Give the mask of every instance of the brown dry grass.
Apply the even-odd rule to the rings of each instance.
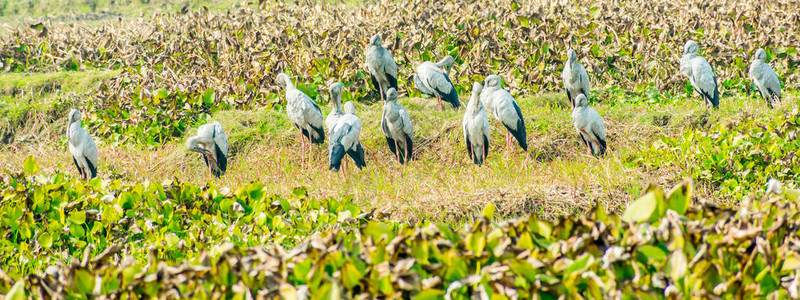
[[[317,146],[310,161],[304,167],[300,156],[296,129],[290,127],[283,111],[267,109],[252,111],[231,110],[219,113],[213,118],[222,122],[232,143],[229,172],[220,179],[212,179],[197,156],[186,151],[182,142],[172,142],[155,149],[142,149],[126,145],[118,147],[101,143],[99,172],[103,179],[120,179],[125,182],[161,181],[173,178],[202,185],[209,181],[234,189],[254,181],[264,183],[267,193],[285,195],[297,187],[306,187],[314,197],[353,197],[366,206],[391,209],[396,219],[411,221],[426,219],[453,222],[464,220],[490,202],[496,203],[500,215],[513,216],[531,212],[550,219],[567,214],[584,212],[598,201],[617,212],[649,183],[668,186],[682,179],[679,164],[648,169],[638,167],[635,154],[648,148],[651,143],[661,137],[678,134],[695,119],[708,113],[699,103],[667,104],[593,104],[605,119],[608,130],[610,150],[605,159],[588,156],[573,132],[571,118],[560,94],[545,94],[519,100],[527,123],[530,149],[527,156],[517,148],[506,158],[502,145],[502,133],[494,126],[493,144],[486,167],[476,167],[469,162],[462,142],[460,125],[462,113],[449,109],[439,113],[430,99],[400,99],[412,113],[417,132],[415,160],[404,167],[392,160],[379,128],[380,105],[356,106],[363,123],[362,138],[367,156],[368,167],[358,172],[351,163],[347,178],[327,170],[327,146]],[[31,137],[8,145],[1,152],[0,169],[19,170],[25,158],[32,154],[46,173],[65,172],[76,176],[60,129],[66,125],[62,119],[29,130]],[[766,112],[749,98],[728,99],[730,105],[710,117],[712,121],[732,118],[741,113]],[[698,184],[697,197],[714,200],[714,188]],[[655,120],[669,119],[666,125]]]

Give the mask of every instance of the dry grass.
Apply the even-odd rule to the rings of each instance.
[[[457,222],[465,219],[488,203],[494,202],[505,217],[532,212],[549,219],[568,214],[584,212],[598,201],[617,211],[649,184],[670,185],[681,179],[681,171],[677,164],[648,170],[640,167],[631,157],[660,137],[678,134],[684,126],[694,126],[692,120],[706,118],[713,122],[723,119],[735,119],[736,114],[764,112],[749,98],[730,99],[721,111],[708,113],[699,103],[669,104],[618,103],[593,105],[604,117],[608,130],[610,150],[604,159],[588,156],[573,131],[570,114],[561,94],[545,94],[520,100],[527,124],[530,148],[527,154],[517,148],[507,155],[502,144],[503,134],[494,123],[491,153],[485,166],[477,167],[470,163],[463,145],[460,126],[463,111],[437,111],[432,100],[416,98],[400,100],[411,111],[417,132],[415,160],[403,167],[392,159],[379,128],[380,104],[356,105],[363,124],[362,138],[367,156],[367,168],[359,171],[351,164],[346,176],[327,171],[327,145],[315,147],[313,154],[304,165],[299,153],[298,131],[290,126],[283,110],[224,111],[214,116],[226,129],[232,146],[228,173],[220,179],[213,179],[197,156],[186,151],[182,142],[173,142],[156,149],[144,150],[127,144],[118,148],[101,143],[99,172],[102,178],[129,182],[169,180],[173,177],[200,185],[210,181],[233,188],[259,180],[268,193],[286,195],[295,187],[305,186],[314,197],[352,197],[367,206],[392,209],[395,219],[411,221],[431,219],[447,222]],[[31,128],[31,137],[8,145],[0,154],[3,158],[0,167],[11,170],[19,170],[25,157],[33,155],[46,173],[65,172],[76,175],[66,149],[66,141],[59,129],[66,125],[63,117],[47,127]],[[699,185],[697,197],[713,199],[714,188]],[[322,102],[324,114],[330,109]]]

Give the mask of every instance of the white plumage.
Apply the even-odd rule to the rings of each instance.
[[[341,96],[343,88],[343,83],[337,82],[330,85],[329,92],[331,100],[333,107],[331,111],[326,118],[325,123],[329,131],[331,131],[336,121],[340,116],[344,115],[344,112],[341,107]]]
[[[413,75],[415,84],[422,93],[436,97],[440,110],[443,110],[442,100],[450,103],[454,108],[458,108],[460,104],[457,93],[454,86],[449,78],[448,73],[442,70],[442,66],[448,69],[452,66],[454,59],[449,55],[436,63],[426,61],[417,66],[416,71],[417,73]]]
[[[684,50],[680,63],[680,72],[689,77],[690,82],[695,89],[708,104],[715,108],[718,108],[719,102],[719,94],[717,84],[716,77],[709,63],[702,57],[698,55],[698,44],[691,40],[685,43]]]
[[[72,109],[69,114],[68,119],[67,138],[69,151],[78,170],[82,178],[86,180],[97,177],[98,150],[94,140],[87,130],[82,127],[81,114],[77,109]]]
[[[228,151],[228,143],[227,136],[218,120],[214,122],[202,125],[198,129],[196,135],[188,139],[186,143],[188,150],[200,153],[212,175],[218,178],[225,173],[227,169]]]
[[[574,110],[575,104],[575,99],[579,94],[583,94],[588,97],[590,89],[590,84],[588,75],[583,65],[577,61],[576,52],[570,48],[567,52],[568,58],[564,65],[562,72],[563,86]]]
[[[389,147],[393,155],[397,158],[400,163],[404,163],[412,159],[413,155],[413,142],[414,130],[410,116],[404,107],[397,102],[398,96],[395,89],[391,88],[387,92],[386,99],[383,107],[383,111],[381,121],[381,127],[387,141]]]
[[[375,34],[370,40],[370,43],[365,53],[366,55],[366,65],[374,86],[379,92],[382,99],[385,99],[386,90],[390,88],[398,89],[397,80],[397,65],[389,51],[382,46],[382,41],[379,35]]]
[[[301,129],[301,137],[302,156],[305,160],[306,144],[306,139],[309,139],[309,149],[313,143],[321,145],[324,141],[325,135],[323,127],[323,119],[321,111],[317,103],[293,85],[288,75],[280,72],[277,76],[277,82],[285,91],[285,95],[287,102],[287,114],[297,129]]]
[[[480,94],[482,90],[482,86],[477,82],[473,84],[471,97],[467,105],[462,124],[464,137],[466,143],[467,151],[473,161],[477,165],[481,165],[484,161],[489,151],[489,144],[491,128],[488,119],[487,115],[480,100]]]
[[[772,108],[774,102],[780,101],[782,92],[780,81],[776,73],[770,65],[766,61],[766,53],[763,49],[759,48],[755,53],[749,69],[749,75],[751,79],[756,86],[768,107]]]
[[[595,110],[588,106],[588,100],[585,95],[579,94],[576,98],[576,106],[572,113],[573,123],[583,142],[588,148],[590,154],[597,155],[604,155],[607,149],[605,127],[601,117]]]
[[[489,75],[484,80],[484,87],[480,95],[481,101],[486,107],[489,102],[491,111],[495,118],[504,125],[508,131],[506,135],[506,146],[510,152],[512,142],[511,135],[515,138],[523,150],[527,152],[526,130],[523,116],[520,109],[513,96],[506,90],[502,88],[501,84],[502,80],[498,75]]]
[[[361,124],[360,120],[355,114],[355,108],[353,103],[348,101],[344,106],[345,113],[337,119],[335,123],[331,129],[329,149],[329,170],[338,171],[345,154],[349,155],[353,160],[359,169],[366,166],[364,151],[360,141]]]

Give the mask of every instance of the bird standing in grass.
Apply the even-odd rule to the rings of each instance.
[[[306,139],[309,141],[308,146],[310,151],[312,144],[323,144],[325,136],[323,125],[323,120],[321,111],[317,103],[293,85],[289,77],[284,73],[277,74],[277,82],[285,91],[285,96],[287,103],[287,114],[297,129],[301,129],[301,135],[302,155],[304,160],[306,155]]]
[[[607,146],[605,128],[602,118],[600,116],[595,110],[588,106],[588,100],[585,95],[579,94],[576,98],[576,106],[572,113],[573,123],[583,142],[588,148],[589,154],[602,156],[605,154]]]
[[[462,124],[467,150],[471,160],[477,165],[482,165],[488,153],[491,128],[488,119],[487,115],[479,98],[482,90],[482,86],[476,82],[473,84],[471,97],[467,105]]]
[[[423,94],[432,95],[437,98],[439,109],[443,111],[443,100],[449,103],[455,108],[460,107],[458,95],[453,84],[449,78],[447,73],[441,69],[443,67],[450,68],[454,61],[452,57],[448,55],[440,61],[436,63],[426,61],[417,66],[416,73],[413,77],[416,86]]]
[[[331,100],[333,107],[330,113],[326,118],[325,123],[329,131],[331,131],[336,121],[340,116],[344,115],[344,112],[341,107],[341,96],[343,89],[343,84],[339,82],[335,82],[329,86],[329,92]]]
[[[225,173],[227,169],[228,149],[228,143],[227,136],[224,131],[222,125],[217,121],[203,125],[199,127],[195,136],[188,139],[186,143],[188,150],[200,153],[212,175],[218,178]]]
[[[579,94],[583,94],[588,97],[590,89],[590,84],[588,75],[584,67],[577,59],[576,52],[570,48],[567,52],[568,58],[564,65],[562,72],[563,85],[573,109],[576,107],[575,99]]]
[[[370,43],[366,52],[366,65],[374,86],[379,92],[381,99],[385,99],[386,92],[390,87],[398,91],[397,76],[398,71],[396,63],[387,49],[382,46],[382,41],[379,35],[377,34],[370,39]]]
[[[329,170],[338,171],[341,165],[343,159],[346,154],[352,158],[358,168],[360,169],[366,166],[364,150],[360,142],[361,121],[355,114],[355,108],[353,103],[348,101],[344,106],[344,110],[345,114],[339,117],[333,126],[330,130],[329,157]]]
[[[496,75],[489,75],[484,80],[484,87],[480,95],[481,99],[483,103],[491,103],[492,113],[497,120],[502,123],[507,130],[506,137],[506,143],[507,149],[510,153],[512,146],[512,136],[516,139],[523,150],[527,152],[526,130],[523,116],[519,107],[513,96],[501,86],[501,78]]]
[[[680,70],[684,75],[688,76],[692,85],[696,91],[700,94],[704,101],[714,108],[718,108],[719,102],[719,95],[716,77],[709,63],[702,57],[698,55],[698,46],[696,42],[689,40],[684,44],[684,51],[680,63]]]
[[[81,114],[77,109],[72,109],[69,114],[68,119],[67,138],[69,151],[78,170],[81,177],[85,180],[91,179],[97,177],[98,150],[94,140],[87,130],[82,127]]]
[[[392,153],[398,160],[402,164],[412,159],[413,155],[413,141],[414,131],[410,116],[404,107],[397,102],[398,96],[395,88],[390,88],[387,92],[381,120],[381,127],[387,141],[389,147]]]
[[[781,83],[776,73],[770,65],[766,63],[766,53],[763,49],[759,48],[755,53],[749,69],[749,75],[751,79],[756,86],[769,108],[773,108],[773,102],[779,102],[781,98]]]

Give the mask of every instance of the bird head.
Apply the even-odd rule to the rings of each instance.
[[[335,82],[329,86],[329,92],[331,99],[335,105],[341,103],[341,96],[343,89],[343,84],[340,82]]]
[[[588,105],[588,98],[583,94],[579,94],[576,98],[576,108],[579,107],[587,107]]]
[[[389,88],[385,93],[386,97],[385,101],[389,102],[393,102],[397,101],[398,97],[397,91],[393,88]]]
[[[72,109],[69,113],[68,119],[68,123],[80,122],[81,118],[81,112],[76,109]]]
[[[760,49],[757,49],[754,56],[754,60],[757,59],[757,60],[766,61],[766,53],[762,48],[758,48]]]
[[[471,98],[469,104],[470,106],[474,106],[470,108],[476,111],[477,111],[480,106],[482,105],[480,100],[479,99],[481,93],[483,88],[481,84],[477,82],[474,82],[472,87]]]
[[[284,89],[289,85],[291,85],[291,81],[288,75],[284,73],[279,73],[276,78],[276,81],[279,86]]]
[[[500,88],[502,80],[501,79],[498,75],[488,75],[484,80],[484,86],[488,88]]]
[[[349,101],[344,104],[344,111],[346,114],[350,114],[355,115],[355,108],[354,104],[350,101]]]
[[[186,146],[189,151],[197,152],[201,153],[205,153],[206,151],[199,145],[198,141],[200,138],[199,136],[196,136],[189,138],[186,143]]]
[[[577,56],[575,51],[573,49],[569,49],[567,52],[568,61],[571,62],[571,63],[576,61],[577,60]]]
[[[690,40],[686,42],[684,46],[684,54],[687,54],[692,53],[697,54],[698,52],[698,45],[695,41],[691,40]]]
[[[375,46],[382,46],[382,42],[381,38],[379,34],[375,34],[375,35],[371,37],[370,41],[370,45]]]

